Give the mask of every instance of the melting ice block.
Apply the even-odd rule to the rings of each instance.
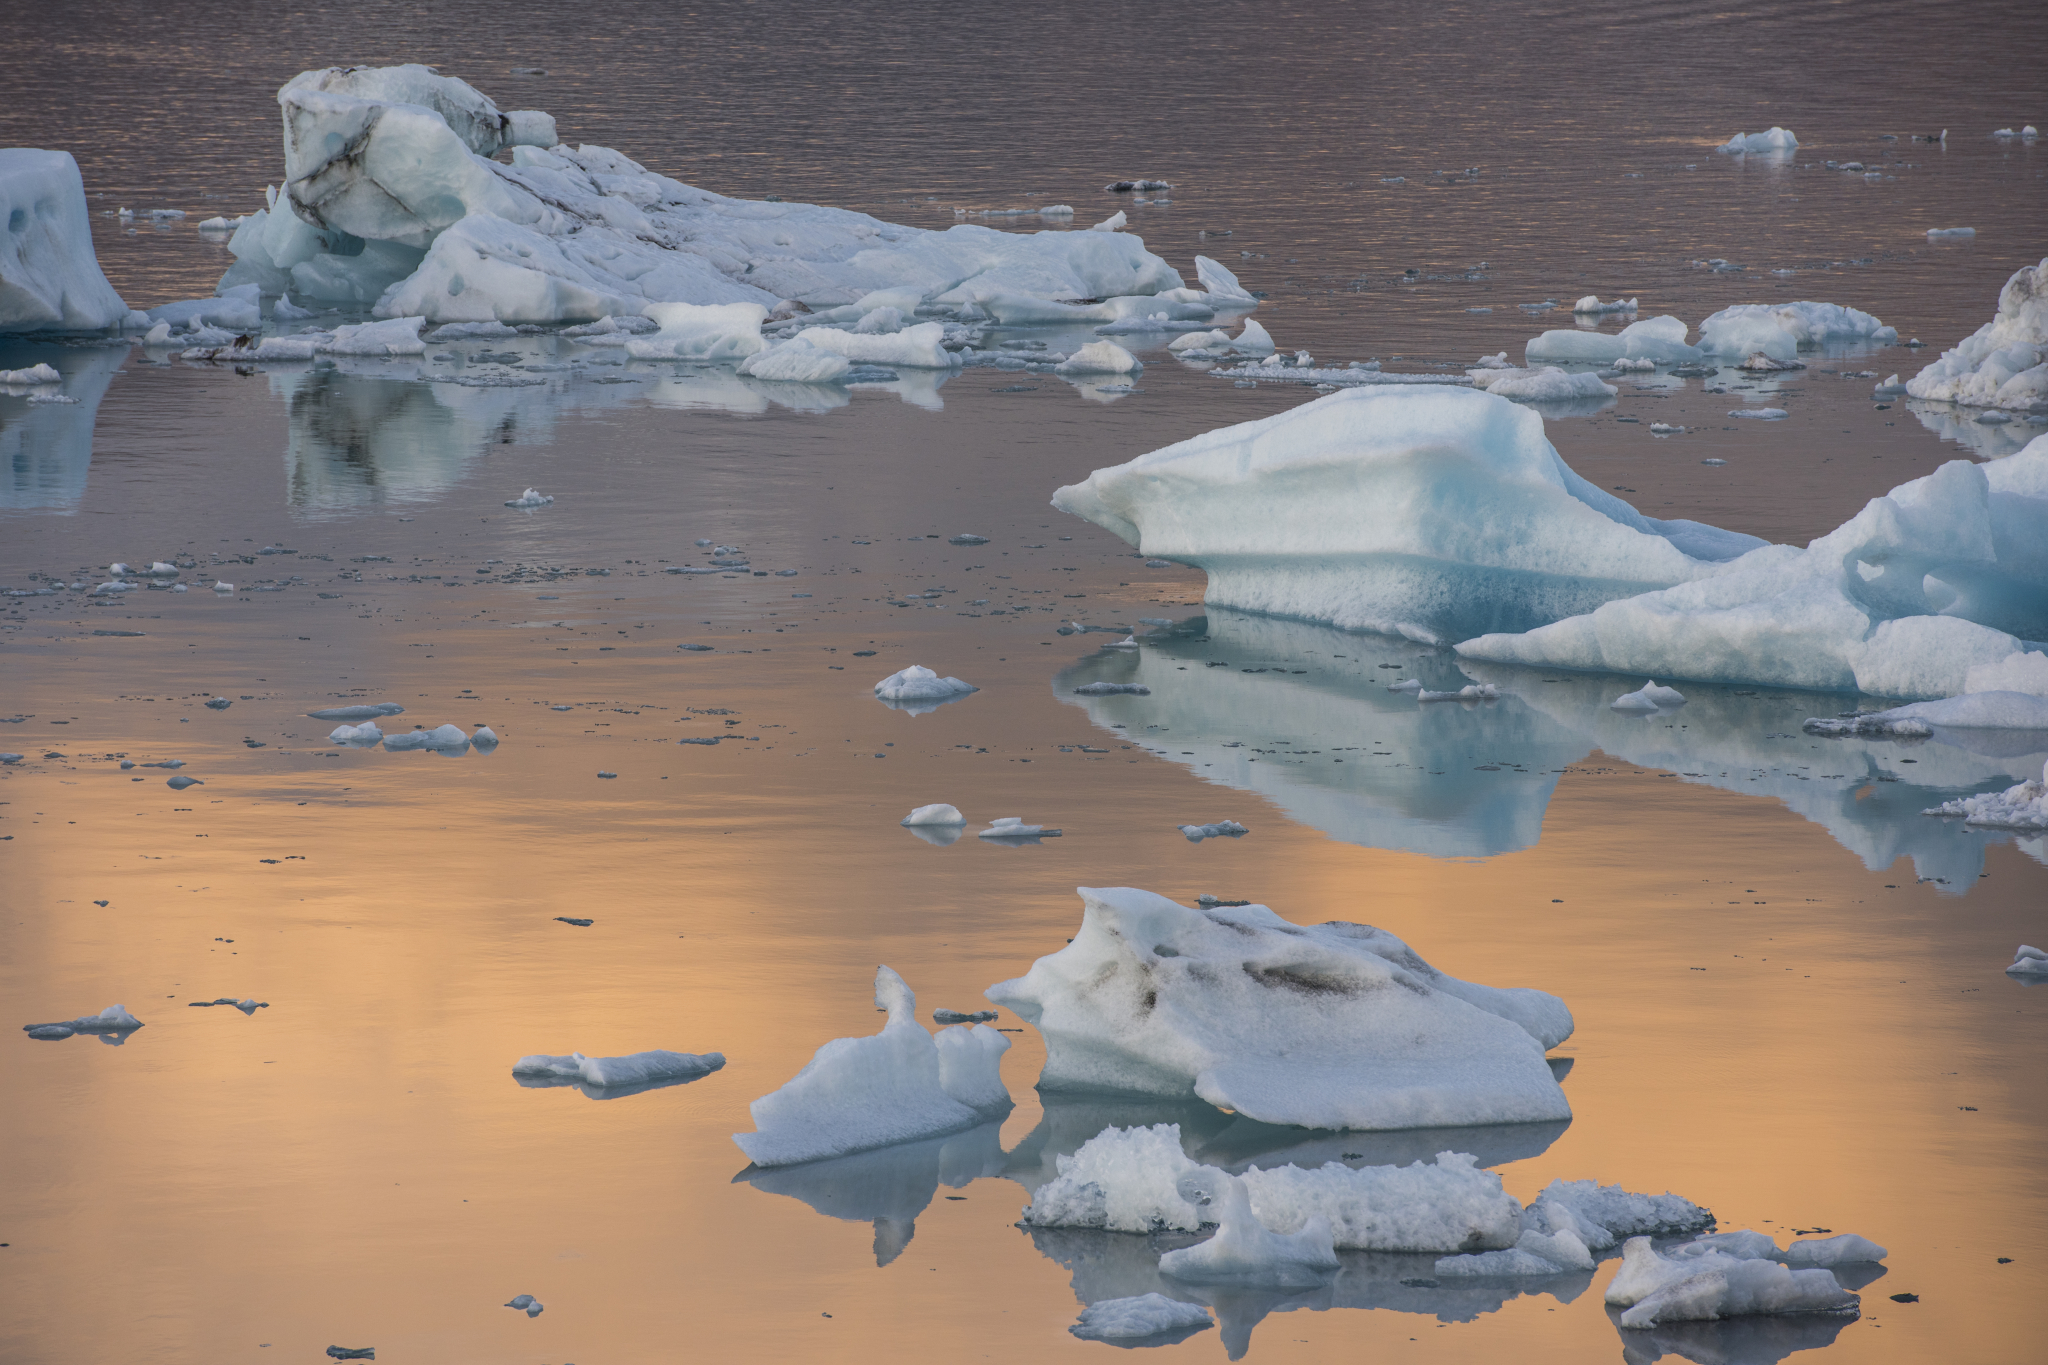
[[[1640,689],[1620,696],[1610,703],[1610,709],[1621,711],[1653,712],[1662,708],[1682,705],[1686,698],[1676,689],[1660,686],[1651,679]]]
[[[1159,1261],[1161,1274],[1181,1281],[1284,1287],[1305,1287],[1323,1283],[1339,1269],[1328,1219],[1312,1214],[1298,1233],[1273,1232],[1253,1211],[1246,1180],[1226,1173],[1204,1171],[1181,1177],[1182,1191],[1213,1207],[1217,1232],[1205,1242],[1167,1252]]]
[[[126,1010],[124,1005],[114,1004],[96,1014],[54,1024],[27,1025],[23,1028],[33,1037],[54,1039],[80,1033],[93,1034],[121,1035],[143,1027],[142,1022]]]
[[[1602,302],[1595,293],[1580,297],[1573,306],[1573,313],[1581,315],[1600,315],[1616,313],[1632,313],[1638,311],[1638,300],[1634,298],[1618,298],[1611,302]]]
[[[1737,155],[1756,153],[1788,152],[1796,149],[1800,143],[1790,129],[1774,126],[1765,132],[1749,134],[1737,133],[1715,150],[1724,154]]]
[[[1716,1265],[1659,1287],[1627,1309],[1620,1318],[1623,1328],[1647,1328],[1666,1322],[1705,1321],[1744,1316],[1828,1312],[1855,1312],[1860,1299],[1842,1287],[1829,1269],[1794,1269],[1773,1261],[1759,1259]]]
[[[0,332],[84,332],[122,326],[131,311],[104,277],[94,252],[88,209],[78,166],[69,152],[29,148],[0,148]]]
[[[354,746],[371,747],[383,740],[384,734],[373,720],[354,725],[343,724],[335,728],[328,737],[330,742]]]
[[[739,360],[766,349],[767,344],[760,331],[769,311],[759,303],[703,305],[687,303],[649,303],[645,313],[660,326],[652,335],[629,340],[625,347],[627,354],[636,358],[683,358],[705,360]]]
[[[387,751],[402,751],[419,749],[458,750],[467,747],[470,738],[458,726],[445,723],[430,730],[418,730],[407,733],[385,735],[384,744]]]
[[[2021,782],[2003,791],[1961,798],[1944,803],[1925,812],[1930,815],[1963,817],[1968,824],[2025,830],[2048,829],[2048,768],[2044,768],[2042,777]],[[2023,955],[2034,950],[2022,949]]]
[[[978,837],[991,840],[1022,839],[1035,840],[1044,837],[1057,837],[1062,835],[1062,830],[1041,825],[1026,824],[1020,817],[1001,817],[993,819],[988,827],[978,832]]]
[[[1012,1105],[1000,1075],[1000,1060],[1010,1041],[986,1025],[947,1027],[934,1036],[917,1021],[914,993],[896,972],[882,965],[875,976],[875,1002],[890,1018],[878,1035],[828,1041],[790,1082],[750,1104],[757,1132],[734,1134],[734,1140],[755,1164],[764,1167],[794,1164],[963,1131],[1007,1112]]]
[[[426,320],[423,316],[389,318],[382,321],[337,327],[331,339],[320,349],[333,354],[374,357],[411,356],[425,354],[425,344],[417,334]]]
[[[1130,352],[1113,341],[1098,340],[1085,345],[1054,367],[1057,374],[1133,374],[1143,369],[1142,363]]]
[[[1097,1301],[1085,1308],[1077,1321],[1067,1330],[1080,1339],[1115,1341],[1156,1336],[1203,1329],[1214,1325],[1206,1307],[1171,1299],[1157,1291],[1141,1295]]]
[[[505,501],[503,505],[512,508],[529,509],[551,504],[554,500],[553,495],[544,495],[529,486],[515,499]]]
[[[578,1052],[563,1056],[539,1054],[522,1057],[512,1068],[515,1075],[554,1077],[582,1082],[599,1088],[649,1084],[655,1082],[695,1079],[724,1068],[726,1059],[722,1053],[690,1054],[659,1049],[615,1057],[588,1057]]]
[[[957,808],[949,804],[937,803],[918,807],[900,822],[903,826],[960,826],[966,823],[965,818]]]
[[[2014,961],[2004,969],[2009,974],[2023,976],[2048,976],[2048,952],[2024,943],[2017,949]]]
[[[14,370],[0,370],[0,385],[25,386],[37,386],[61,383],[62,379],[61,373],[46,363],[40,362],[33,366]]]
[[[1489,393],[1428,385],[1342,391],[1268,418],[1211,432],[1106,469],[1054,493],[1053,505],[1112,530],[1143,552],[1202,567],[1209,575],[1206,602],[1443,642],[1503,628],[1524,629],[1652,588],[1688,581],[1764,542],[1692,522],[1649,519],[1570,470],[1545,438],[1539,414]]]
[[[1538,361],[1587,362],[1606,363],[1625,358],[1668,363],[1699,359],[1704,352],[1687,343],[1688,326],[1676,316],[1663,315],[1636,322],[1614,334],[1578,329],[1556,329],[1544,332],[1525,346],[1525,357],[1532,366]]]
[[[1467,372],[1475,387],[1504,398],[1543,402],[1615,396],[1619,391],[1592,372],[1567,373],[1554,365],[1528,369],[1481,367]]]
[[[1543,1055],[1572,1033],[1571,1015],[1559,999],[1538,990],[1492,988],[1447,977],[1383,929],[1345,922],[1295,926],[1263,906],[1190,908],[1137,888],[1082,888],[1083,922],[1069,946],[1037,961],[1025,976],[991,986],[986,995],[1041,1029],[1048,1053],[1040,1088],[1117,1090],[1174,1096],[1189,1094],[1265,1122],[1337,1129],[1377,1129],[1552,1120],[1570,1116],[1569,1106]]]
[[[939,704],[980,690],[955,677],[942,677],[930,669],[917,665],[912,665],[876,683],[873,695],[886,702],[915,704],[924,703]]]
[[[2037,409],[2048,404],[2048,257],[2014,273],[2002,289],[1995,317],[1908,381],[1905,390],[1913,398],[2011,410]]]
[[[320,709],[307,714],[309,718],[325,720],[354,721],[374,720],[393,715],[402,714],[405,710],[404,706],[393,703],[364,703]]]

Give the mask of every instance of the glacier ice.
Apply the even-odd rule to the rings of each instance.
[[[651,335],[630,334],[624,349],[630,357],[645,359],[741,360],[767,348],[760,331],[769,311],[759,303],[701,304],[670,302],[647,304],[645,314],[659,326]]]
[[[429,750],[461,752],[469,746],[469,737],[459,726],[445,723],[437,727],[384,736],[384,746],[387,751]]]
[[[1525,357],[1532,366],[1538,361],[1605,363],[1620,359],[1648,359],[1654,362],[1679,362],[1699,359],[1704,352],[1686,342],[1689,329],[1682,320],[1669,314],[1634,322],[1615,334],[1579,329],[1556,329],[1544,332],[1525,345]]]
[[[1530,989],[1500,990],[1441,974],[1385,930],[1344,922],[1297,927],[1262,906],[1192,909],[1136,888],[1081,888],[1083,921],[1070,945],[1036,962],[1025,976],[991,986],[985,995],[1040,1029],[1048,1049],[1041,1090],[1112,1090],[1198,1097],[1266,1122],[1362,1129],[1552,1120],[1571,1112],[1543,1054],[1572,1033],[1571,1014],[1556,997]]]
[[[130,310],[106,279],[96,259],[82,178],[75,160],[68,152],[33,148],[0,148],[0,332],[89,332],[122,327],[130,321]]]
[[[1662,1323],[1711,1320],[1756,1315],[1855,1311],[1860,1299],[1842,1287],[1830,1269],[1794,1269],[1774,1261],[1755,1258],[1707,1268],[1661,1286],[1622,1313],[1620,1323],[1623,1328],[1648,1328]]]
[[[2015,271],[2001,291],[1995,317],[1908,381],[1905,390],[1913,398],[2008,410],[2048,410],[2048,257],[2038,264]]]
[[[1202,1329],[1213,1325],[1209,1311],[1200,1305],[1176,1301],[1156,1291],[1141,1295],[1101,1300],[1087,1306],[1068,1331],[1083,1340],[1124,1340]]]
[[[890,1017],[878,1035],[831,1040],[784,1086],[750,1104],[756,1132],[735,1134],[733,1139],[757,1166],[789,1165],[963,1131],[1005,1114],[1012,1105],[1000,1076],[1000,1059],[1011,1043],[988,1025],[950,1026],[933,1036],[917,1020],[914,994],[897,972],[881,965],[875,977],[875,1002]]]
[[[422,317],[392,317],[381,321],[337,327],[321,349],[329,353],[339,355],[382,357],[415,356],[425,354],[425,343],[419,338],[419,330],[426,320]]]
[[[23,386],[36,386],[61,383],[62,374],[47,363],[38,362],[35,366],[12,370],[0,370],[0,385]]]
[[[1208,573],[1206,602],[1436,641],[1461,640],[1488,630],[1523,630],[1652,588],[1690,581],[1763,541],[1690,522],[1649,519],[1570,470],[1545,438],[1539,414],[1490,394],[1432,384],[1339,392],[1271,417],[1207,433],[1112,467],[1055,492],[1053,505],[1109,529],[1143,552],[1200,567]]]
[[[1650,680],[1641,688],[1617,698],[1609,704],[1612,710],[1649,713],[1684,704],[1686,698],[1675,689],[1661,686]]]
[[[2020,976],[2048,976],[2048,953],[2030,945],[2020,945],[2016,952],[2014,961],[2004,969],[2009,974]],[[2048,827],[2048,810],[2044,810],[2044,827]]]
[[[1517,634],[1496,633],[1465,640],[1456,647],[1463,656],[1522,664],[1733,682],[1753,682],[1915,699],[1943,698],[1972,689],[1972,669],[2006,664],[2030,640],[2048,639],[2048,560],[2042,559],[2043,527],[2048,525],[2048,437],[2041,437],[2017,454],[1985,466],[1957,460],[1870,501],[1857,516],[1803,548],[1769,545],[1709,569],[1687,583],[1605,603],[1592,611]]]
[[[518,497],[504,502],[507,507],[521,509],[531,509],[550,504],[554,501],[553,496],[542,494],[532,487],[527,487]]]
[[[1780,153],[1789,152],[1799,147],[1798,138],[1788,129],[1774,126],[1764,132],[1749,134],[1737,133],[1715,150],[1732,155],[1744,155],[1750,153]]]
[[[1042,825],[1026,824],[1021,817],[994,817],[988,827],[978,832],[980,838],[999,841],[1011,840],[1035,842],[1042,837],[1058,837],[1064,834],[1062,830]]]
[[[578,1081],[593,1087],[645,1086],[657,1082],[697,1079],[723,1068],[726,1060],[722,1053],[690,1054],[659,1049],[615,1057],[588,1057],[578,1052],[563,1056],[540,1054],[521,1057],[512,1069],[516,1076],[550,1077]]]

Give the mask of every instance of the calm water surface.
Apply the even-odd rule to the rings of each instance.
[[[0,343],[0,367],[50,359],[85,403],[59,411],[0,396],[0,583],[177,555],[245,591],[10,598],[0,648],[0,838],[0,996],[20,1024],[125,1004],[148,1025],[125,1042],[9,1043],[0,1120],[7,1360],[316,1361],[335,1343],[401,1362],[1100,1357],[1064,1331],[1084,1302],[1162,1288],[1150,1239],[1015,1228],[1032,1187],[1105,1123],[1177,1121],[1197,1156],[1229,1165],[1474,1151],[1525,1200],[1560,1176],[1690,1196],[1731,1228],[1855,1230],[1892,1249],[1855,1322],[1708,1325],[1624,1339],[1599,1301],[1611,1267],[1529,1291],[1414,1287],[1430,1258],[1353,1255],[1326,1291],[1216,1296],[1219,1329],[1166,1349],[1179,1358],[1691,1361],[2032,1359],[2048,1260],[2042,998],[2002,975],[2014,944],[2048,935],[2048,842],[1923,818],[1922,808],[2040,771],[2039,740],[1958,746],[1808,739],[1798,724],[1854,698],[1698,686],[1679,715],[1630,720],[1604,704],[1642,680],[1480,670],[1404,642],[1201,609],[1202,583],[1046,506],[1052,488],[1166,443],[1308,400],[1288,385],[1240,389],[1156,355],[1131,396],[997,373],[795,398],[665,366],[509,391],[424,383],[408,363],[235,375],[100,350]],[[1197,4],[1045,9],[722,7],[680,12],[369,6],[271,16],[176,4],[29,15],[1,59],[0,142],[72,149],[97,206],[247,212],[279,170],[274,87],[317,63],[425,60],[691,182],[945,225],[954,211],[1056,201],[1104,217],[1114,175],[1174,179],[1173,205],[1130,207],[1136,232],[1188,273],[1197,250],[1237,266],[1282,346],[1418,369],[1499,350],[1568,320],[1515,305],[1620,291],[1691,320],[1732,302],[1811,297],[1862,307],[1939,348],[1986,321],[2005,276],[2048,253],[2048,152],[1983,136],[2048,114],[2038,19],[2024,6],[1432,8]],[[1075,932],[1078,885],[1128,885],[1385,926],[1457,976],[1556,991],[1575,1012],[1567,1126],[1320,1139],[1191,1108],[1039,1101],[1037,1035],[1011,1034],[1009,1119],[952,1140],[750,1176],[728,1135],[827,1038],[874,1031],[872,969],[887,961],[934,1007],[965,1009]],[[1663,377],[1548,426],[1569,463],[1646,510],[1803,542],[1905,478],[2018,443],[1868,397],[1866,370],[1912,372],[1931,352],[1824,356],[1792,381],[1721,395]],[[727,1054],[704,1081],[606,1101],[511,1079],[521,1054],[658,1048]],[[100,259],[132,305],[208,293],[226,257],[187,226],[128,232],[100,218]],[[303,712],[355,695],[405,704],[404,723],[490,723],[505,743],[461,758],[337,749]],[[928,846],[895,823],[930,800],[1064,827],[1038,847]],[[873,701],[873,680],[918,662],[983,689],[921,717]],[[1712,145],[1777,122],[1802,137],[1792,165],[1731,164]],[[1419,709],[1385,680],[1499,681],[1498,704]],[[745,548],[766,578],[668,575],[702,537]],[[1054,626],[1178,623],[1136,656]],[[122,759],[181,758],[204,783],[178,794]],[[1253,832],[1191,846],[1173,826],[1229,816]],[[1145,681],[1150,698],[1076,698],[1092,679]],[[1727,408],[1766,394],[1787,422],[1728,423]],[[534,515],[500,505],[531,483],[559,497]],[[556,341],[450,347],[540,358]],[[1924,229],[1961,224],[1974,242],[1930,248]],[[1878,182],[1820,167],[1851,158],[1887,169]],[[536,1320],[497,1306],[525,1291],[548,1304]],[[188,1000],[268,1000],[252,1017]]]

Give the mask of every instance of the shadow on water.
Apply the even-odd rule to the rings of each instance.
[[[1800,733],[1803,718],[1840,711],[1849,698],[1784,690],[1687,685],[1687,704],[1648,714],[1612,711],[1611,700],[1644,680],[1536,671],[1482,663],[1407,641],[1225,611],[1213,611],[1148,636],[1142,649],[1106,649],[1060,670],[1051,681],[1057,698],[1212,782],[1260,795],[1294,818],[1345,842],[1443,857],[1486,857],[1534,846],[1561,771],[1597,753],[1726,791],[1771,797],[1825,830],[1873,871],[1910,855],[1918,876],[1950,895],[1965,895],[1983,870],[1984,848],[2017,836],[1925,817],[1923,810],[1958,796],[2003,789],[2038,773],[2048,755],[2048,736],[2027,732],[1943,731],[1933,739],[1818,739]],[[1499,700],[1426,704],[1387,685],[1407,677],[1443,693],[1480,681],[1500,688]],[[1075,696],[1074,688],[1096,681],[1142,684],[1151,695]]]

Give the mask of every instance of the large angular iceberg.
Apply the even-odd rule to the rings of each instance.
[[[660,176],[607,147],[558,145],[552,118],[533,111],[503,113],[474,87],[421,66],[309,70],[280,89],[286,144],[286,188],[236,230],[225,287],[249,282],[305,300],[373,305],[377,317],[421,316],[432,322],[562,323],[641,313],[650,303],[845,305],[881,290],[908,291],[912,306],[957,314],[991,299],[1104,300],[1117,317],[1117,300],[1171,293],[1192,318],[1215,312],[1170,266],[1130,234],[1057,230],[1022,234],[962,223],[935,233],[824,206],[731,199]],[[1249,301],[1231,297],[1218,305],[1240,309]]]
[[[1190,908],[1136,888],[1081,888],[1083,922],[1069,946],[1036,962],[1025,976],[989,987],[987,998],[1012,1009],[1042,1032],[1048,1052],[1040,1089],[1114,1091],[1197,1097],[1265,1122],[1334,1129],[1374,1129],[1545,1121],[1569,1117],[1569,1105],[1543,1054],[1572,1033],[1571,1013],[1557,997],[1532,989],[1498,989],[1459,980],[1434,969],[1391,933],[1358,923],[1295,926],[1264,906]]]
[[[85,332],[120,327],[129,320],[129,309],[106,279],[96,259],[82,178],[76,162],[69,152],[31,148],[0,148],[0,332]]]
[[[2048,257],[2038,264],[2015,272],[2001,291],[1997,313],[1990,321],[1907,382],[1906,391],[1912,398],[2013,410],[2048,409]]]
[[[1275,416],[1210,432],[1106,469],[1054,493],[1053,505],[1116,532],[1144,553],[1195,565],[1209,574],[1206,602],[1446,643],[1488,631],[1521,630],[1590,610],[1600,603],[1691,580],[1765,542],[1692,522],[1649,519],[1569,469],[1545,437],[1541,416],[1504,398],[1444,385],[1339,392]]]

